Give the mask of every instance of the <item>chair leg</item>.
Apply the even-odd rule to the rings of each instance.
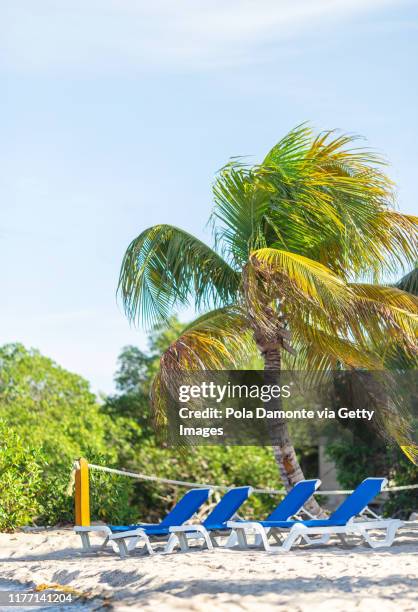
[[[136,546],[139,540],[139,536],[134,536],[136,537],[132,537],[126,540],[126,546],[129,552],[133,550]]]
[[[211,535],[205,530],[201,532],[200,532],[204,539],[204,541],[208,550],[213,550],[214,548],[214,544],[212,540]]]
[[[225,544],[226,549],[227,548],[232,548],[238,545],[238,539],[237,534],[235,530],[231,530],[231,532]]]
[[[345,535],[346,534],[339,533],[337,534],[336,534],[340,541],[343,546],[347,548],[349,547],[349,544]]]
[[[178,532],[177,535],[179,542],[180,548],[182,552],[185,552],[189,551],[189,547],[188,543],[187,536],[184,532]]]
[[[258,548],[262,546],[262,540],[260,535],[258,534],[256,534],[254,540],[254,546]]]
[[[256,533],[256,541],[260,541],[260,543],[264,548],[267,552],[274,552],[268,541],[268,535],[265,529],[261,525],[255,524],[253,528],[255,529]]]
[[[276,529],[271,529],[268,535],[272,537],[275,541],[277,544],[281,545],[283,542],[283,537],[281,533]]]
[[[92,549],[88,532],[79,532],[80,538],[81,538],[82,546],[83,551],[90,552]]]
[[[171,534],[165,547],[164,553],[172,553],[176,547],[180,545],[179,539],[177,535],[175,533],[171,533]]]
[[[397,530],[399,525],[395,521],[387,526],[385,530],[386,533],[383,539],[373,539],[370,534],[366,528],[359,528],[358,531],[371,548],[375,549],[383,547],[388,547],[392,545]]]
[[[109,541],[109,536],[106,536],[105,540],[103,542],[100,546],[100,550],[105,549]]]
[[[129,550],[124,539],[119,539],[115,541],[117,544],[119,550],[119,554],[121,558],[126,558],[129,554]]]
[[[331,536],[330,534],[323,534],[321,537],[317,538],[312,538],[306,534],[302,534],[301,536],[304,541],[309,545],[320,544],[327,544]]]
[[[156,553],[155,552],[151,544],[149,537],[145,533],[141,535],[140,535],[138,539],[143,541],[144,543],[143,549],[145,549],[148,553],[149,555],[153,555]]]
[[[115,551],[115,544],[118,552],[122,551],[124,556],[128,555],[131,551],[135,549],[138,543],[138,542],[142,541],[144,545],[141,549],[140,554],[147,552],[151,555],[153,555],[155,551],[153,549],[151,543],[147,534],[141,532],[129,537],[123,538],[116,538],[111,541],[113,545]],[[121,547],[118,543],[122,543]]]
[[[261,524],[254,523],[250,523],[247,528],[250,533],[255,532],[255,543],[258,547],[262,547],[268,552],[276,552],[270,545],[268,541],[268,534]],[[248,532],[245,527],[236,527],[235,530],[237,535],[238,543],[238,548],[243,549],[248,549],[249,547],[247,538]]]
[[[237,544],[239,549],[246,549],[248,548],[248,544],[245,531],[244,529],[239,528],[235,531],[237,538]]]
[[[186,552],[190,550],[188,540],[191,539],[203,540],[208,550],[213,550],[213,548],[218,546],[214,536],[211,536],[207,530],[202,527],[196,527],[197,530],[188,532],[180,531],[172,533],[166,546],[165,552],[172,552],[177,545],[179,545],[182,552]]]
[[[287,536],[280,549],[281,550],[285,552],[289,552],[291,548],[296,542],[299,538],[303,537],[303,531],[299,525],[292,527],[288,536]]]
[[[141,541],[143,542],[143,546],[141,549],[140,554],[147,552],[151,555],[153,555],[155,551],[153,549],[151,543],[147,534],[143,533],[136,536],[136,537],[129,539],[132,541],[127,542],[128,551],[132,551],[137,545]]]

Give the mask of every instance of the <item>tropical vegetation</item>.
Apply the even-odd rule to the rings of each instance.
[[[13,343],[0,347],[0,530],[10,530],[26,524],[55,524],[73,521],[73,460],[83,455],[95,463],[182,480],[277,488],[277,465],[286,488],[301,478],[318,476],[313,440],[284,421],[276,421],[269,447],[192,447],[184,454],[160,441],[155,428],[165,423],[171,377],[187,369],[264,368],[275,378],[283,368],[309,369],[319,374],[334,369],[389,369],[396,373],[417,367],[417,267],[393,284],[394,275],[417,260],[417,218],[399,213],[394,207],[394,188],[384,171],[383,161],[374,153],[356,146],[355,139],[329,132],[315,136],[307,126],[298,127],[282,139],[259,165],[249,166],[241,159],[234,159],[219,172],[214,183],[213,249],[179,228],[160,224],[143,232],[128,246],[121,269],[119,289],[129,319],[149,327],[149,348],[144,352],[133,346],[122,349],[115,378],[116,392],[99,400],[90,390],[88,381],[69,372],[38,352]],[[394,485],[418,481],[418,468],[399,449],[400,444],[414,460],[414,443],[399,414],[380,414],[386,439],[371,438],[376,431],[360,431],[355,447],[350,441],[331,439],[327,451],[336,463],[340,484],[351,487],[368,474],[388,475]],[[91,472],[92,518],[111,522],[157,521],[183,491],[178,487]],[[416,507],[415,498],[407,492],[390,497],[385,503],[385,512],[404,516]],[[246,516],[264,516],[276,499],[255,494],[246,506]],[[186,304],[194,306],[199,317],[185,326],[171,315]]]
[[[94,395],[90,392],[88,382],[81,377],[65,370],[36,351],[25,349],[21,344],[9,344],[0,348],[0,529],[8,529],[35,521],[39,524],[53,524],[73,521],[73,505],[71,479],[72,466],[75,459],[85,454],[91,461],[116,463],[126,441],[122,428],[107,415],[103,413]],[[112,479],[97,473],[92,482],[93,513],[99,518],[108,516],[110,509],[118,520],[124,520],[129,511],[128,496],[132,485],[130,481]]]
[[[192,449],[187,457],[180,457],[177,451],[160,445],[149,422],[149,388],[158,363],[159,351],[167,347],[181,325],[172,319],[170,329],[158,329],[150,334],[150,349],[144,353],[135,347],[126,347],[122,350],[115,379],[117,392],[100,402],[90,391],[88,382],[76,374],[70,373],[36,351],[25,349],[21,344],[11,344],[0,347],[0,530],[11,530],[24,525],[53,525],[74,522],[74,506],[72,468],[74,460],[81,456],[87,457],[90,462],[173,479],[218,483],[225,486],[253,483],[273,488],[276,484],[274,460],[267,449],[240,447],[229,448],[219,447]],[[91,470],[91,519],[114,523],[132,523],[140,521],[157,521],[169,510],[184,488],[152,482],[134,480]],[[248,515],[262,515],[270,509],[275,499],[269,496],[254,496],[247,506]],[[302,451],[301,458],[305,463],[306,452]]]
[[[156,329],[150,334],[148,350],[142,351],[132,345],[121,350],[115,379],[116,392],[100,401],[90,392],[88,382],[76,375],[68,372],[38,352],[17,344],[0,347],[0,530],[12,530],[23,525],[52,525],[74,522],[72,464],[78,456],[86,456],[90,462],[172,479],[216,483],[225,486],[251,484],[257,487],[277,488],[277,469],[270,448],[209,446],[190,448],[187,454],[179,454],[178,449],[161,445],[150,422],[149,390],[159,366],[159,356],[176,338],[183,325],[171,318],[169,327]],[[119,522],[158,521],[184,491],[181,487],[146,481],[138,481],[91,470],[91,487],[92,519],[115,523]],[[350,488],[367,475],[388,475],[392,484],[409,484],[418,481],[418,469],[393,447],[387,446],[368,430],[364,439],[358,436],[354,445],[332,435],[328,451],[336,464],[341,485]],[[310,432],[291,431],[297,443],[297,457],[307,477],[318,477],[318,455],[317,440],[310,439]],[[385,502],[385,513],[405,517],[416,507],[416,496],[407,491],[395,495]],[[265,517],[277,501],[277,497],[256,494],[246,504],[245,516]]]
[[[384,162],[375,152],[357,146],[356,138],[328,131],[317,135],[305,124],[291,131],[272,148],[260,164],[251,166],[238,157],[232,160],[218,173],[213,187],[214,207],[212,217],[215,246],[210,247],[184,230],[168,225],[158,225],[141,232],[128,247],[121,266],[119,291],[129,320],[149,327],[169,320],[174,309],[191,304],[201,315],[186,327],[163,354],[151,390],[155,422],[159,426],[165,423],[170,394],[170,382],[177,373],[186,370],[243,368],[254,353],[261,355],[266,371],[278,374],[283,367],[321,371],[337,368],[383,369],[386,355],[399,345],[408,357],[416,354],[418,300],[400,288],[378,283],[418,259],[417,218],[397,211],[394,206],[394,186],[384,171]],[[285,420],[276,420],[272,429],[273,450],[286,489],[304,477]],[[382,415],[381,423],[398,442],[405,444],[405,433],[398,420]],[[318,513],[319,507],[312,502],[311,509]]]

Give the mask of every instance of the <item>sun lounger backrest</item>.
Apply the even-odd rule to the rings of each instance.
[[[181,525],[186,521],[191,518],[200,507],[208,498],[211,490],[208,488],[203,488],[199,489],[192,489],[185,494],[176,504],[173,509],[169,512],[160,524],[162,526],[176,526]]]
[[[304,504],[312,495],[321,483],[318,479],[299,481],[287,494],[274,510],[267,518],[267,520],[280,521],[285,521],[299,512]]]
[[[343,521],[347,522],[348,520],[362,512],[367,506],[381,490],[387,482],[385,478],[368,478],[363,481],[331,515],[329,518],[333,520]]]
[[[244,487],[238,487],[231,489],[226,493],[207,517],[203,523],[204,526],[208,526],[218,524],[222,524],[231,519],[239,508],[248,497],[251,491],[251,487],[246,486]]]

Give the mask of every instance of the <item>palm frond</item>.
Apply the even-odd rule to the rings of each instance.
[[[348,338],[329,333],[312,325],[300,324],[294,320],[292,341],[297,350],[297,355],[293,361],[293,367],[306,370],[322,368],[327,370],[336,369],[341,365],[347,368],[364,368],[374,370],[378,370],[384,367],[382,358],[365,346],[356,343]]]
[[[357,136],[336,135],[334,131],[327,131],[315,137],[311,128],[304,123],[284,137],[269,153],[256,173],[272,184],[274,190],[270,198],[269,215],[281,232],[283,242],[276,245],[319,261],[344,278],[354,278],[371,272],[377,281],[385,271],[392,272],[398,267],[409,263],[417,258],[418,240],[418,225],[416,217],[401,214],[394,209],[394,185],[381,169],[385,162],[379,155],[369,149],[356,147]]]
[[[257,176],[253,169],[247,167],[238,160],[234,160],[225,166],[218,175],[213,187],[213,192],[215,205],[212,215],[212,222],[220,224],[216,233],[216,239],[224,244],[234,262],[241,267],[247,260],[251,250],[266,245],[266,238],[263,224],[264,216],[268,211],[270,193],[273,189],[270,185]]]
[[[220,255],[196,238],[184,231],[170,225],[157,225],[146,230],[131,242],[124,256],[119,277],[118,292],[121,296],[126,314],[131,321],[142,320],[147,327],[168,319],[175,307],[193,303],[197,310],[208,307],[221,305],[232,301],[236,298],[239,287],[240,277]]]
[[[374,345],[383,347],[390,342],[396,339],[409,350],[414,353],[418,350],[418,299],[413,295],[392,287],[366,284],[351,284],[350,287],[355,296],[355,307],[359,324],[364,328]]]
[[[413,315],[418,315],[418,297],[399,288],[383,285],[360,283],[354,283],[349,285],[357,296],[373,301],[408,312]]]
[[[172,343],[162,356],[160,362],[163,378],[168,380],[176,370],[181,371],[219,370],[224,369],[238,369],[242,360],[246,359],[250,350],[254,351],[253,341],[249,329],[248,321],[245,315],[238,306],[233,305],[214,310],[199,317],[194,321],[186,326],[177,340]]]
[[[382,168],[386,163],[375,151],[357,146],[358,136],[337,135],[334,131],[327,131],[316,136],[308,125],[304,124],[294,129],[276,144],[260,165],[248,166],[239,159],[232,160],[220,173],[214,185],[215,204],[214,219],[222,223],[218,233],[236,263],[243,266],[251,250],[266,247],[283,249],[314,259],[342,277],[351,280],[368,275],[377,282],[386,273],[390,273],[415,261],[418,256],[418,219],[410,215],[403,215],[394,209],[394,185]]]
[[[282,250],[270,248],[265,248],[252,252],[250,261],[254,268],[270,282],[274,283],[274,276],[278,276],[276,283],[278,292],[280,292],[280,277],[286,277],[303,294],[309,299],[314,300],[320,305],[328,308],[333,305],[337,309],[345,308],[349,305],[351,298],[351,292],[344,281],[320,263],[298,254]]]
[[[180,335],[168,348],[161,357],[159,370],[153,382],[151,395],[154,419],[157,428],[167,424],[167,411],[170,405],[170,400],[175,395],[179,380],[183,378],[186,373],[207,370],[238,369],[248,361],[249,357],[257,354],[257,350],[245,315],[237,305],[216,309],[199,317],[191,323],[186,326]]]

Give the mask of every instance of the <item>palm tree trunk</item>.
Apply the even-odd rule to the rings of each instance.
[[[285,319],[278,310],[271,307],[272,297],[269,292],[268,283],[261,282],[255,297],[248,273],[249,269],[247,265],[243,271],[243,286],[248,316],[256,344],[264,360],[265,380],[267,384],[279,384],[282,367],[281,356],[282,346],[291,351],[291,347],[289,342],[290,336]],[[297,458],[295,450],[291,441],[286,419],[276,419],[269,428],[273,452],[278,468],[281,479],[286,490],[290,490],[296,483],[304,479],[304,475]],[[325,513],[313,496],[304,505],[313,516],[324,517]],[[269,407],[273,410],[281,410],[282,402],[280,397],[271,400]],[[257,307],[253,306],[256,298]]]
[[[297,458],[295,450],[291,441],[287,423],[285,419],[276,419],[273,423],[270,429],[273,452],[284,487],[289,490],[298,482],[304,479],[304,475]],[[257,343],[264,359],[264,369],[266,373],[266,381],[269,384],[278,384],[281,368],[281,354],[279,346],[263,345],[259,337]],[[313,496],[305,505],[305,506],[310,513],[316,516],[323,516],[324,512]],[[282,405],[281,398],[275,398],[271,407],[274,410],[280,410]]]

